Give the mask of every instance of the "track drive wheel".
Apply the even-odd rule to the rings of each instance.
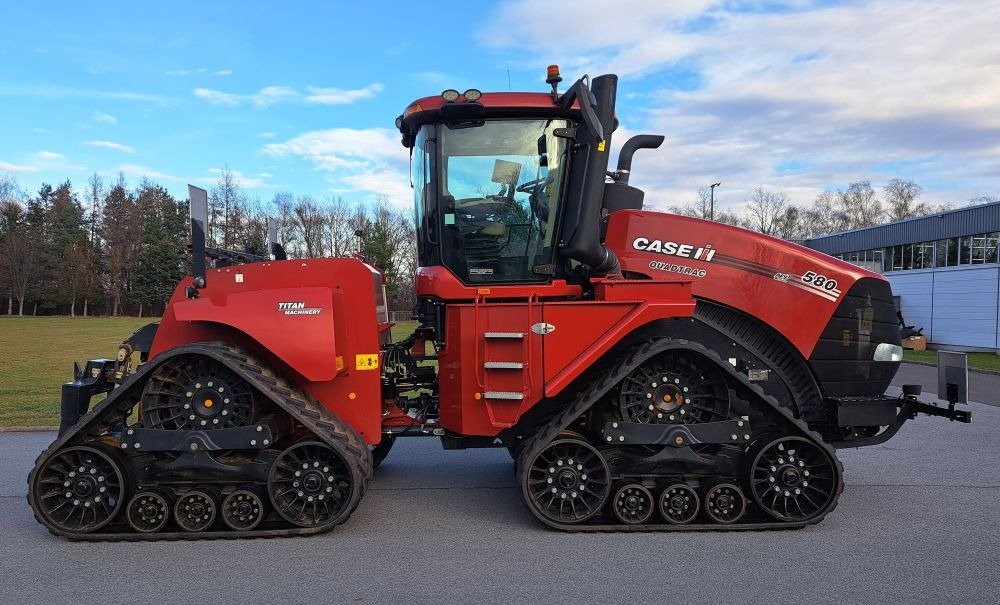
[[[664,519],[670,524],[687,524],[695,519],[700,509],[698,494],[692,487],[682,483],[669,485],[662,493],[659,500],[659,510]]]
[[[169,500],[165,494],[155,490],[148,490],[137,493],[129,502],[126,509],[127,519],[130,527],[137,532],[142,533],[158,532],[164,527],[170,518],[171,510]]]
[[[337,524],[349,515],[361,493],[363,477],[355,475],[356,465],[349,462],[349,453],[317,441],[308,441],[293,445],[282,452],[272,466],[268,483],[268,490],[271,502],[275,509],[283,518],[297,526],[309,528],[326,528]]]
[[[185,355],[167,361],[153,373],[143,389],[141,408],[143,427],[171,430],[207,430],[240,427],[254,423],[255,404],[251,388],[245,381],[228,367],[211,358],[191,355]]]
[[[746,499],[742,491],[736,485],[724,483],[716,485],[707,491],[704,500],[705,511],[712,520],[720,524],[732,524],[739,520],[746,510]]]
[[[625,421],[654,424],[688,424],[726,420],[729,412],[729,394],[724,376],[718,368],[696,356],[679,352],[671,352],[649,360],[631,372],[622,382],[619,394],[619,409]]]
[[[74,446],[65,449],[53,455],[32,477],[31,494],[32,505],[47,525],[56,530],[69,533],[83,533],[96,531],[116,518],[122,507],[128,490],[124,466],[116,453],[100,447]]]
[[[229,494],[222,502],[221,509],[222,519],[226,526],[235,531],[248,531],[254,529],[262,520],[266,512],[262,498],[252,489],[240,489]]]
[[[175,521],[180,528],[188,532],[200,532],[210,527],[216,518],[217,510],[216,499],[206,491],[194,490],[185,493],[178,498],[174,507]]]
[[[547,445],[526,464],[522,472],[522,497],[535,514],[552,522],[571,524],[583,522],[600,512],[608,497],[610,490],[610,476],[607,464],[600,452],[587,442],[577,437],[559,437]]]
[[[840,480],[839,471],[836,463],[827,452],[804,438],[787,436],[764,441],[751,449],[752,461],[749,472],[749,483],[755,503],[770,516],[783,521],[807,521],[825,512],[836,496]]]
[[[648,489],[639,484],[628,484],[619,489],[612,500],[611,504],[613,512],[620,522],[628,525],[645,523],[651,517],[655,506],[654,498]]]

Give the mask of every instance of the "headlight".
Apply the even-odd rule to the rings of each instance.
[[[902,361],[903,355],[903,351],[902,346],[888,343],[879,343],[875,349],[873,359],[876,361],[888,361],[895,362]]]

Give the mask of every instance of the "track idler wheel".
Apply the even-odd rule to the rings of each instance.
[[[522,478],[522,496],[534,513],[552,522],[571,524],[584,522],[600,512],[608,497],[610,490],[610,476],[607,464],[600,452],[587,442],[575,437],[560,437],[546,446],[524,466]]]
[[[240,489],[229,494],[223,501],[221,507],[222,519],[226,526],[235,531],[248,531],[254,529],[262,520],[266,511],[263,500],[254,490]]]
[[[709,489],[704,498],[705,511],[712,520],[720,524],[732,524],[739,520],[743,515],[746,509],[746,499],[742,491],[737,486],[730,484],[719,484]]]
[[[69,533],[85,533],[97,530],[111,522],[118,514],[123,505],[128,490],[125,472],[118,455],[98,447],[77,446],[67,448],[54,454],[33,476],[31,488],[31,500],[35,509],[47,525],[56,530]]]
[[[188,532],[201,532],[210,527],[216,518],[217,507],[215,498],[207,492],[199,490],[194,490],[181,495],[177,500],[174,507],[174,513],[175,521],[180,528]]]
[[[126,508],[126,515],[130,527],[137,532],[142,533],[158,532],[165,526],[170,517],[171,509],[167,496],[159,491],[148,490],[137,493],[129,502]]]
[[[638,484],[628,484],[619,489],[612,500],[612,510],[619,521],[628,525],[645,523],[651,516],[654,509],[654,498],[648,489]]]
[[[310,441],[293,445],[281,453],[272,466],[268,483],[268,490],[271,502],[275,509],[284,519],[297,526],[309,528],[329,527],[339,523],[353,508],[352,502],[360,496],[361,477],[355,474],[355,465],[350,464],[344,453],[322,442]]]
[[[659,502],[660,513],[667,522],[673,524],[687,524],[695,519],[700,509],[700,504],[697,492],[687,484],[679,483],[668,486],[662,493]]]
[[[829,507],[836,495],[840,480],[837,464],[825,450],[804,438],[788,436],[767,441],[752,449],[753,456],[749,474],[749,481],[754,501],[762,510],[775,519],[796,522],[807,521],[824,513]]]

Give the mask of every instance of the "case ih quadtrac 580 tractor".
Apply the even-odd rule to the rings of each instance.
[[[292,535],[323,532],[346,520],[358,505],[377,465],[400,436],[438,436],[446,449],[505,446],[512,454],[523,502],[542,523],[564,530],[654,530],[799,527],[819,521],[835,507],[844,482],[834,448],[882,443],[919,411],[968,421],[968,413],[883,395],[902,357],[889,283],[879,275],[787,242],[707,221],[642,210],[643,192],[628,184],[635,150],[660,146],[662,136],[637,135],[623,145],[616,170],[608,172],[617,82],[615,75],[579,80],[564,94],[557,93],[558,69],[550,68],[551,93],[448,92],[411,103],[396,122],[412,158],[419,266],[416,277],[418,329],[402,342],[390,342],[383,277],[359,258],[287,259],[275,243],[270,258],[204,247],[205,192],[191,188],[193,273],[178,286],[160,322],[143,328],[122,345],[116,360],[91,360],[63,390],[61,435],[38,459],[29,479],[29,501],[39,521],[54,533],[74,539],[140,539]],[[110,394],[89,410],[93,395]]]

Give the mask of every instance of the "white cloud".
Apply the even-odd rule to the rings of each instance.
[[[352,90],[347,90],[335,88],[329,88],[307,87],[308,93],[304,100],[309,103],[328,105],[350,104],[360,100],[372,98],[383,90],[383,85],[379,83],[375,83],[363,88]]]
[[[213,71],[213,75],[218,76],[229,76],[233,75],[233,71],[230,69],[221,69],[223,70],[218,70],[214,72]]]
[[[224,92],[206,88],[197,88],[193,90],[194,95],[213,104],[227,106],[235,106],[245,104],[251,104],[259,108],[267,107],[288,100],[297,98],[301,95],[292,88],[281,86],[268,86],[255,93],[243,95]]]
[[[895,176],[925,181],[925,198],[934,201],[962,201],[983,190],[995,190],[1000,136],[998,45],[962,42],[993,39],[1000,28],[1000,0],[980,1],[972,11],[968,4],[881,0],[837,6],[795,0],[773,10],[773,4],[638,0],[616,14],[614,27],[605,27],[605,20],[585,18],[607,10],[607,3],[596,0],[573,1],[576,30],[572,52],[548,30],[551,18],[567,9],[568,3],[516,1],[501,6],[480,37],[484,43],[506,49],[534,65],[560,61],[567,81],[583,72],[620,74],[619,118],[632,129],[663,133],[669,138],[661,151],[637,153],[633,182],[647,187],[647,198],[663,206],[693,200],[698,189],[721,179],[723,205],[739,202],[759,183],[786,191],[795,201],[808,202],[817,192],[867,177],[876,186]],[[627,100],[629,92],[650,92],[638,100]]]
[[[18,165],[6,162],[0,161],[0,172],[17,173],[29,173],[38,172],[39,168],[28,165]]]
[[[189,180],[185,178],[172,175],[143,166],[131,164],[123,164],[119,166],[119,171],[130,177],[156,179],[156,180],[174,182],[185,182]]]
[[[263,146],[263,152],[273,157],[288,157],[304,159],[312,163],[316,169],[327,173],[327,178],[335,192],[365,191],[374,194],[387,194],[392,203],[400,207],[409,207],[412,196],[408,175],[408,152],[400,145],[397,131],[382,128],[362,129],[337,128],[328,130],[307,132],[281,143],[273,143]]]
[[[254,176],[249,176],[238,170],[232,169],[228,169],[235,181],[240,187],[249,189],[272,188],[273,186],[267,183],[266,179],[271,177],[272,175],[265,173],[260,173]],[[194,180],[200,183],[208,185],[212,185],[216,184],[224,173],[226,169],[214,167],[206,170],[215,177],[202,177]]]
[[[288,86],[272,86],[266,87],[255,93],[245,94],[232,93],[206,88],[195,88],[192,93],[197,97],[216,105],[229,106],[252,105],[258,108],[263,108],[280,103],[298,101],[309,103],[328,105],[349,104],[373,97],[383,90],[383,84],[375,83],[360,89],[350,89],[307,87],[306,94]]]
[[[272,138],[276,136],[276,133],[272,132],[262,132],[255,135],[259,138],[263,138],[268,139]]]
[[[93,147],[104,148],[131,154],[137,151],[132,147],[115,142],[95,140],[96,141],[87,141],[85,144]]]
[[[186,70],[169,70],[165,72],[166,75],[175,77],[182,76],[186,76],[190,73]]]
[[[127,91],[117,91],[95,90],[56,85],[0,85],[0,96],[7,97],[24,97],[50,99],[57,99],[80,98],[105,100],[146,102],[164,105],[171,103],[169,98],[157,95]]]
[[[64,155],[58,153],[46,151],[43,150],[36,153],[35,155],[38,159],[45,160],[58,160],[66,158]]]
[[[92,118],[93,121],[100,123],[112,125],[116,125],[118,123],[118,119],[114,116],[109,114],[104,113],[100,111],[95,111]]]

